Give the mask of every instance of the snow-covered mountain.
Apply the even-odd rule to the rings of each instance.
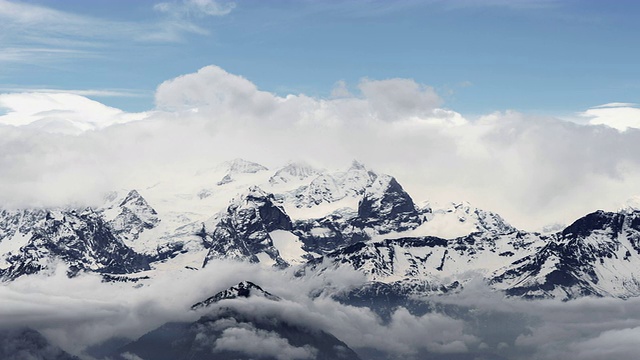
[[[417,205],[394,176],[374,172],[355,160],[347,169],[336,171],[318,170],[304,163],[291,163],[272,171],[257,163],[237,159],[197,173],[183,182],[165,182],[134,190],[121,190],[109,194],[102,205],[94,208],[0,210],[0,277],[6,281],[64,266],[70,276],[86,271],[102,273],[107,281],[151,281],[164,272],[206,267],[213,259],[234,259],[282,269],[292,267],[302,276],[343,268],[362,272],[371,283],[387,284],[397,291],[417,293],[448,292],[464,286],[469,281],[480,278],[496,289],[512,296],[573,298],[585,295],[627,297],[640,295],[640,281],[635,274],[640,264],[640,211],[630,206],[615,213],[595,212],[558,231],[541,234],[517,230],[497,214],[477,208],[466,202]]]
[[[599,211],[586,215],[550,238],[543,248],[500,270],[492,280],[494,285],[510,294],[519,296],[573,298],[587,295],[627,297],[640,295],[640,211],[633,210],[616,213]]]
[[[241,174],[252,174],[268,170],[267,168],[259,164],[241,159],[238,158],[226,163],[224,163],[222,167],[227,169],[226,173],[222,179],[217,183],[220,186],[234,181],[237,176]]]
[[[294,182],[299,181],[303,181],[311,177],[319,175],[321,172],[310,165],[306,163],[302,162],[291,162],[282,168],[276,171],[274,175],[269,178],[269,183],[273,185],[285,184]]]
[[[88,208],[82,211],[70,210],[54,210],[38,212],[22,212],[22,216],[12,218],[18,219],[17,228],[12,237],[3,239],[3,243],[6,241],[14,246],[3,259],[8,266],[0,270],[1,278],[10,280],[25,275],[33,274],[52,267],[58,262],[63,262],[68,268],[69,277],[81,271],[92,271],[104,273],[123,274],[149,269],[149,259],[126,246],[100,214]]]
[[[291,220],[281,207],[277,206],[273,195],[265,192],[256,186],[250,188],[247,193],[235,200],[220,217],[215,228],[210,236],[209,251],[204,261],[203,267],[213,258],[227,258],[241,260],[247,260],[251,262],[266,262],[281,267],[285,267],[289,265],[282,257],[275,245],[271,234],[277,231],[287,232],[292,230]]]

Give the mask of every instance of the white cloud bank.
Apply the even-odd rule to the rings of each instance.
[[[640,109],[637,104],[627,103],[610,103],[591,108],[580,114],[581,117],[589,119],[589,124],[594,125],[605,125],[620,131],[625,131],[629,129],[640,129]]]
[[[221,336],[214,341],[213,352],[226,351],[232,351],[239,352],[260,358],[274,358],[278,360],[298,360],[315,359],[317,355],[317,349],[310,346],[297,347],[291,345],[287,339],[280,337],[277,333],[258,329],[249,324],[239,324],[242,326],[226,326],[222,332]],[[196,336],[196,340],[210,341],[210,339]]]
[[[189,174],[228,159],[241,157],[276,167],[292,159],[302,159],[332,167],[345,165],[356,157],[375,170],[395,175],[416,200],[447,201],[467,200],[477,206],[498,212],[514,225],[533,230],[549,223],[567,222],[597,209],[615,209],[633,195],[640,193],[640,131],[632,129],[621,132],[610,127],[582,125],[547,117],[537,117],[508,111],[495,113],[471,120],[454,111],[442,107],[443,101],[432,88],[409,79],[363,80],[355,87],[358,93],[350,94],[346,83],[338,82],[334,97],[326,99],[297,94],[282,96],[258,89],[251,81],[215,66],[208,66],[196,72],[165,81],[156,90],[156,110],[141,114],[128,114],[76,95],[48,94],[9,94],[0,96],[9,113],[0,117],[2,124],[30,124],[26,126],[0,126],[0,202],[6,206],[52,205],[73,202],[85,203],[99,197],[98,193],[115,188],[148,187],[174,174]],[[98,130],[71,137],[48,133],[34,126],[51,118],[70,120],[76,125]]]
[[[145,113],[126,113],[118,109],[106,106],[103,104],[80,95],[69,93],[35,92],[33,93],[20,93],[0,94],[0,108],[6,111],[5,115],[0,115],[0,124],[19,126],[25,126],[51,133],[72,134],[77,135],[85,131],[101,129],[116,124],[145,119],[149,115]]]
[[[258,265],[219,260],[202,270],[181,275],[179,271],[155,279],[140,288],[121,283],[100,283],[100,276],[85,274],[69,280],[62,269],[51,276],[42,274],[20,279],[0,287],[0,329],[22,326],[32,327],[42,332],[53,343],[77,354],[87,346],[101,342],[113,336],[135,338],[165,323],[178,321],[193,322],[206,313],[222,310],[223,315],[229,307],[241,314],[240,319],[280,320],[294,326],[329,332],[355,350],[376,349],[392,359],[445,359],[460,355],[495,354],[507,359],[568,359],[585,360],[609,358],[628,360],[637,358],[637,337],[640,333],[640,299],[586,298],[571,301],[507,299],[482,285],[470,286],[461,293],[445,297],[440,296],[425,299],[447,305],[447,310],[414,315],[404,308],[398,308],[386,323],[368,309],[341,304],[325,296],[311,298],[307,295],[330,285],[342,290],[362,283],[362,277],[352,273],[323,273],[324,278],[314,277],[294,278],[292,272],[264,269]],[[196,342],[212,351],[239,350],[253,356],[270,355],[285,360],[313,358],[316,350],[310,346],[295,346],[273,332],[258,329],[249,322],[224,318],[210,325],[223,332],[221,337],[213,338],[207,328],[202,328]],[[207,310],[189,311],[191,305],[247,278],[268,291],[281,297],[281,302],[260,298],[225,300]]]

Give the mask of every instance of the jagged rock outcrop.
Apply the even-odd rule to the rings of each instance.
[[[268,259],[278,266],[283,267],[288,265],[274,246],[270,233],[276,230],[282,230],[289,231],[293,229],[291,220],[281,207],[275,204],[273,195],[265,192],[257,187],[251,187],[248,192],[237,199],[228,207],[226,212],[222,215],[211,235],[211,241],[210,248],[203,265],[204,267],[211,259],[220,258],[243,260],[247,260],[251,262],[263,262]]]
[[[113,229],[113,233],[126,241],[135,241],[144,230],[154,228],[160,221],[157,213],[139,193],[137,190],[131,190],[123,200],[118,205],[104,211],[110,227]]]
[[[398,232],[410,229],[415,228],[421,224],[422,220],[411,197],[407,194],[399,183],[393,177],[386,175],[379,175],[371,185],[366,188],[363,197],[358,206],[358,213],[359,223],[363,227],[370,227],[376,229],[378,233],[382,234],[394,231]]]
[[[149,269],[148,261],[146,257],[135,252],[129,248],[111,232],[111,229],[99,214],[89,208],[82,211],[70,210],[47,211],[45,217],[32,226],[29,233],[25,235],[29,238],[24,245],[10,255],[5,261],[10,265],[0,271],[2,279],[11,280],[20,276],[37,273],[52,266],[58,261],[68,266],[68,273],[70,277],[81,271],[94,271],[108,273],[129,273]]]
[[[366,188],[371,185],[377,176],[376,174],[366,169],[361,163],[354,161],[347,171],[330,174],[328,173],[321,174],[315,178],[307,185],[301,187],[288,194],[284,197],[290,199],[297,208],[310,208],[322,204],[328,204],[336,202],[346,198],[360,198],[364,193]]]

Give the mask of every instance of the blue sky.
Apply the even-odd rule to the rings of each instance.
[[[507,109],[541,114],[564,115],[611,102],[637,102],[640,91],[640,49],[638,45],[640,2],[634,1],[527,0],[445,1],[267,1],[201,2],[216,6],[207,10],[184,1],[125,1],[121,0],[25,1],[0,1],[0,87],[2,92],[39,89],[86,90],[85,94],[106,104],[130,111],[152,109],[154,91],[161,82],[212,64],[249,79],[261,89],[281,94],[298,93],[328,98],[336,82],[343,79],[353,89],[361,79],[409,78],[434,87],[444,100],[444,106],[469,116]]]

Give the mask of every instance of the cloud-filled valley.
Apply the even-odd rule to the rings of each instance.
[[[479,285],[452,296],[422,298],[431,310],[398,307],[387,321],[368,308],[342,304],[326,294],[310,296],[326,280],[344,289],[360,284],[363,280],[356,274],[329,274],[323,279],[295,279],[291,273],[261,269],[256,272],[256,265],[223,261],[214,268],[204,269],[184,279],[166,278],[141,288],[134,288],[128,285],[100,283],[99,276],[89,275],[68,279],[61,271],[53,276],[42,276],[18,280],[2,287],[2,329],[18,326],[27,326],[39,330],[54,344],[90,360],[83,351],[87,346],[99,344],[113,337],[134,339],[168,322],[193,322],[206,313],[187,310],[193,303],[240,281],[250,279],[283,299],[277,302],[261,298],[227,300],[208,312],[231,309],[250,318],[279,319],[293,325],[331,333],[358,352],[380,359],[418,359],[428,355],[437,359],[505,358],[510,359],[595,359],[611,356],[620,359],[633,359],[640,320],[638,310],[640,303],[637,299],[587,298],[570,301],[508,299]],[[273,354],[275,358],[292,359],[312,358],[314,349],[292,346],[276,334],[254,329],[239,314],[237,323],[217,322],[226,335],[208,345],[232,348],[242,346],[238,341],[255,340],[250,344],[263,344],[262,355],[273,345],[282,350]],[[243,345],[248,354],[252,354],[249,345]]]

